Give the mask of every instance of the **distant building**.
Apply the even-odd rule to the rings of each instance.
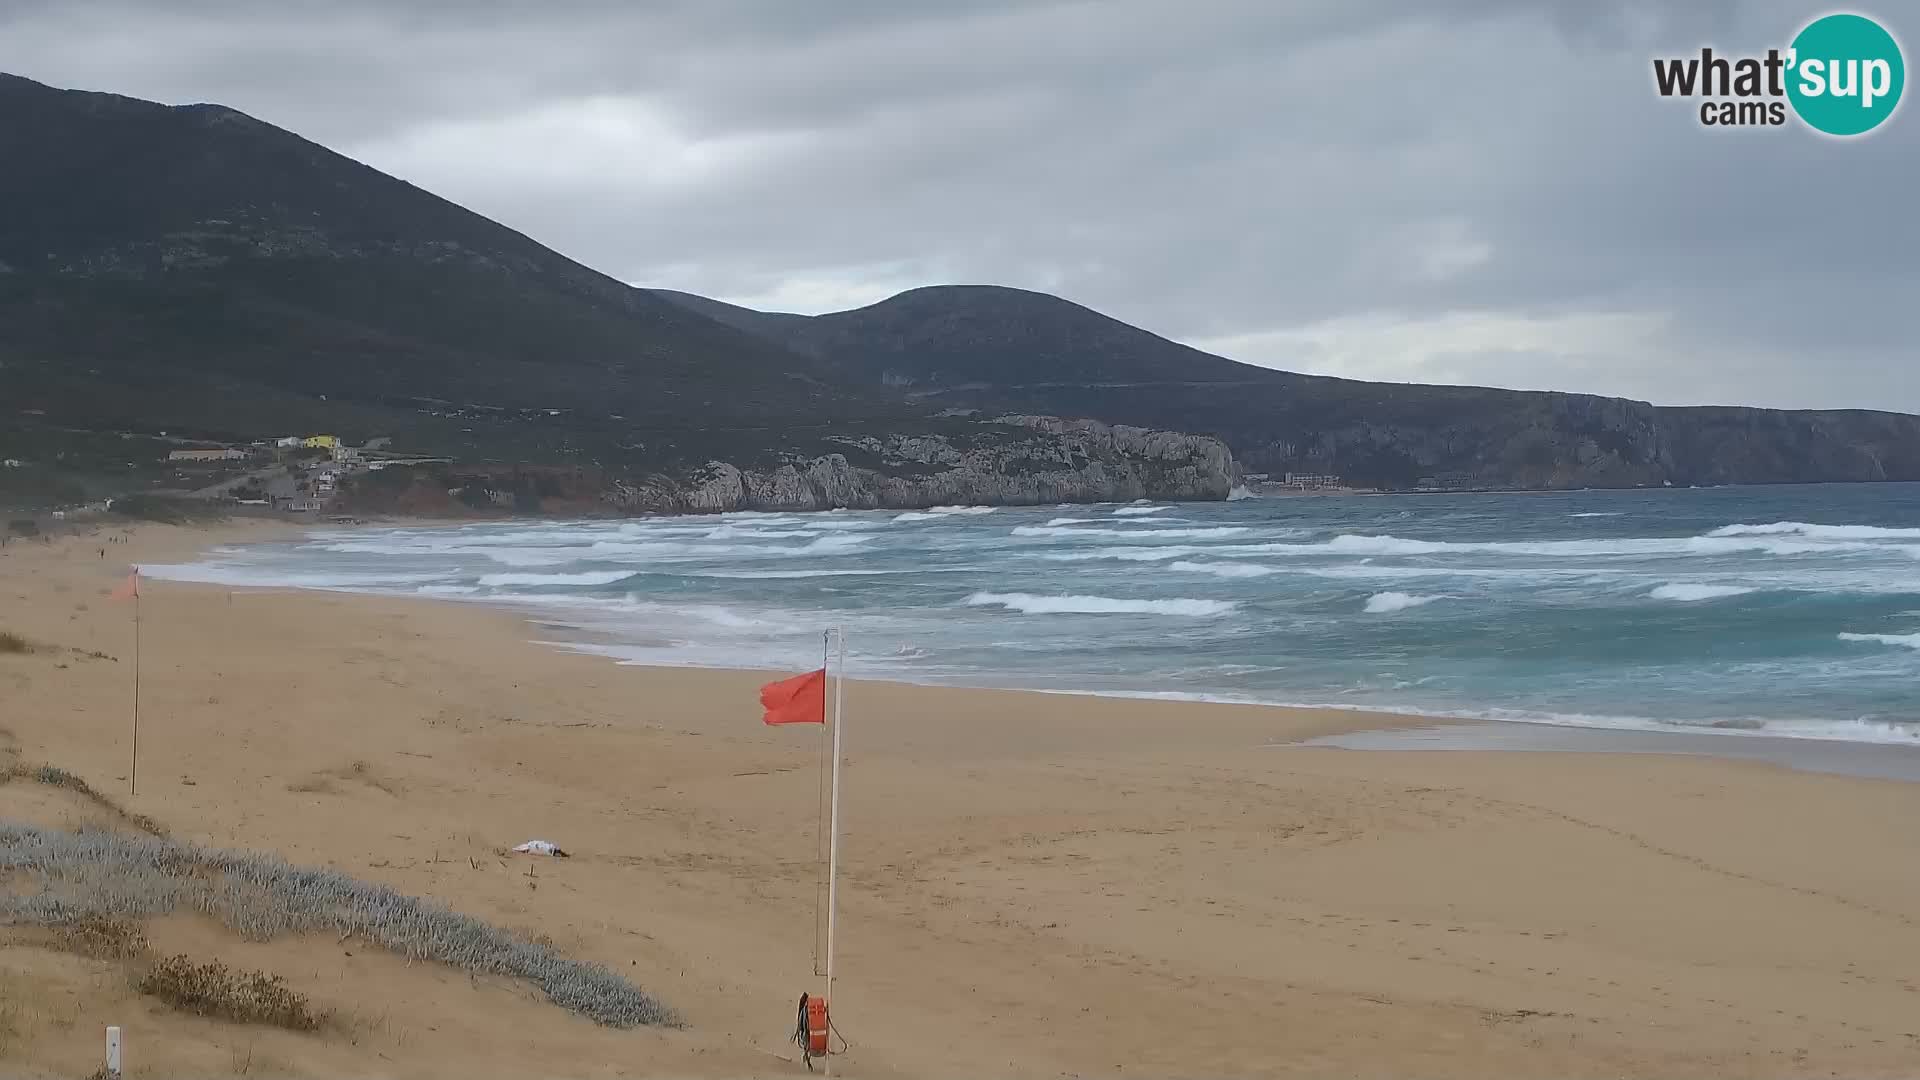
[[[243,460],[248,456],[244,450],[226,448],[220,449],[195,449],[170,451],[168,461],[226,461]]]
[[[323,504],[322,499],[307,497],[299,497],[286,500],[281,507],[285,510],[291,512],[315,512],[321,509]]]
[[[323,449],[332,450],[340,444],[337,436],[324,434],[306,436],[302,441],[301,445],[310,449]]]
[[[1470,488],[1477,486],[1478,479],[1472,472],[1454,471],[1419,477],[1416,483],[1416,490],[1454,490]]]
[[[1341,486],[1341,478],[1335,475],[1287,473],[1284,481],[1287,486],[1299,488],[1313,488],[1336,487]]]
[[[422,457],[420,458],[396,458],[370,461],[367,465],[367,470],[376,472],[388,467],[409,467],[432,464],[446,464],[452,461],[448,458],[436,458]]]
[[[363,450],[343,445],[336,445],[332,450],[332,458],[335,462],[343,464],[352,464],[360,462],[363,457]]]
[[[22,468],[24,463],[20,459],[8,458],[0,462],[0,467],[11,468]]]
[[[274,444],[277,448],[288,449],[301,447],[305,441],[302,436],[289,436],[277,439]]]

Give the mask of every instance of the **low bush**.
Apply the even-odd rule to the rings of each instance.
[[[152,818],[129,811],[107,796],[94,789],[81,778],[55,766],[47,765],[32,767],[18,764],[0,769],[0,783],[23,779],[65,789],[85,799],[128,825],[154,836],[164,836],[164,830]]]
[[[131,921],[86,914],[74,921],[54,927],[54,937],[62,948],[75,954],[101,960],[130,960],[147,956],[147,941],[141,928]]]
[[[66,831],[0,821],[0,876],[24,874],[39,885],[38,891],[0,891],[0,921],[54,927],[90,916],[139,920],[184,911],[203,914],[254,941],[305,933],[353,934],[410,959],[436,961],[477,974],[524,978],[540,988],[554,1003],[609,1027],[678,1024],[670,1008],[607,968],[559,956],[553,949],[427,901],[332,871],[294,866],[274,856],[213,850],[158,838],[97,831]]]
[[[286,986],[281,976],[230,969],[217,960],[197,964],[183,954],[158,961],[136,981],[136,989],[181,1010],[198,1016],[270,1025],[297,1031],[312,1031],[319,1027],[325,1017],[313,1010],[307,997]]]

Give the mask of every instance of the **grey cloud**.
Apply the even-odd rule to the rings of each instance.
[[[1764,51],[1815,13],[1791,3],[1380,2],[835,3],[337,3],[325,9],[229,3],[74,3],[0,4],[0,67],[43,80],[176,101],[217,100],[281,124],[455,199],[620,278],[744,300],[851,305],[924,281],[987,281],[1052,290],[1137,324],[1259,363],[1344,374],[1593,390],[1677,402],[1920,408],[1910,307],[1920,220],[1902,210],[1920,152],[1909,104],[1885,132],[1846,144],[1798,130],[1708,132],[1684,104],[1655,97],[1648,60],[1700,48]]]

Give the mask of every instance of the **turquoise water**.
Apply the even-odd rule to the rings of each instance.
[[[1390,709],[1607,727],[1668,728],[1910,743],[1920,737],[1920,484],[1536,494],[1249,499],[1233,503],[758,515],[313,532],[305,541],[220,549],[199,564],[147,568],[153,577],[426,595],[531,607],[550,640],[632,662],[797,669],[817,665],[822,627],[845,624],[856,677]]]

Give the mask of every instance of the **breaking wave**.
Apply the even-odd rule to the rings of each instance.
[[[1843,633],[1837,635],[1840,640],[1852,642],[1868,642],[1920,650],[1920,633],[1904,634]]]
[[[1027,593],[1005,593],[975,592],[965,599],[967,606],[994,606],[1027,614],[1147,614],[1193,617],[1210,617],[1230,613],[1239,606],[1235,601],[1181,598],[1147,599],[1126,599],[1084,595],[1045,596]]]
[[[1250,578],[1263,577],[1279,572],[1274,568],[1251,563],[1221,562],[1199,563],[1188,561],[1176,561],[1169,564],[1169,569],[1186,572],[1207,574],[1224,578]]]
[[[1708,535],[1712,537],[1767,536],[1791,535],[1820,540],[1865,540],[1920,539],[1920,528],[1892,528],[1864,525],[1832,525],[1787,521],[1764,524],[1732,524],[1712,530]]]
[[[947,517],[980,515],[994,512],[999,508],[988,506],[935,506],[922,511],[909,511],[895,516],[892,520],[900,523],[939,520]]]
[[[526,586],[590,586],[611,584],[633,576],[634,570],[614,570],[563,574],[504,573],[483,575],[479,579],[479,585],[491,587]]]
[[[1363,609],[1366,613],[1389,613],[1426,605],[1441,597],[1430,595],[1421,595],[1395,591],[1387,591],[1374,594],[1366,600]]]
[[[1129,538],[1158,537],[1171,539],[1184,538],[1223,538],[1242,535],[1251,530],[1246,526],[1222,526],[1195,528],[1143,528],[1121,529],[1098,527],[1085,528],[1050,524],[1038,526],[1016,526],[1011,535],[1025,537],[1124,536]]]
[[[1170,506],[1128,506],[1116,509],[1112,512],[1113,516],[1125,517],[1158,514],[1174,508]]]
[[[1755,588],[1742,586],[1684,583],[1668,583],[1656,587],[1647,594],[1649,598],[1685,602],[1695,602],[1743,595],[1755,592]]]

